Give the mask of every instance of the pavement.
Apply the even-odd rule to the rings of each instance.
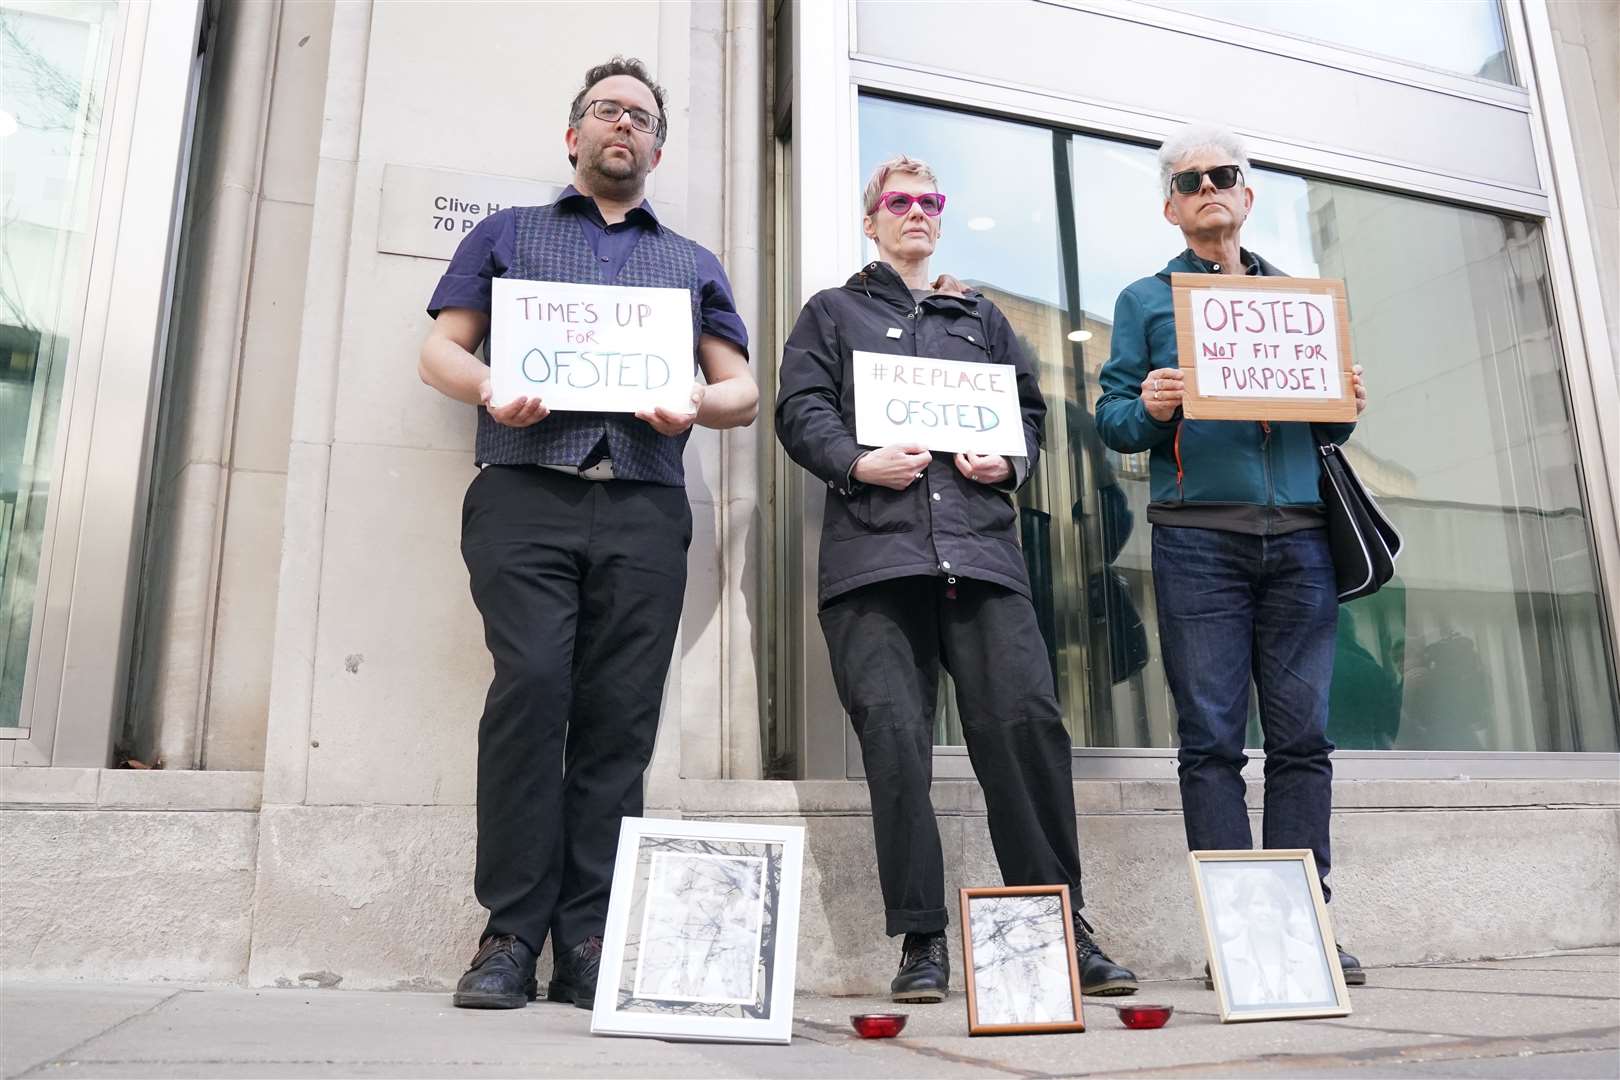
[[[962,994],[936,1006],[902,1006],[911,1017],[901,1038],[865,1041],[852,1035],[849,1014],[893,1008],[883,999],[799,996],[791,1046],[731,1045],[590,1036],[588,1012],[543,1001],[511,1013],[455,1010],[444,993],[32,982],[9,978],[0,983],[0,1071],[6,1077],[797,1077],[834,1078],[1077,1077],[1447,1077],[1620,1078],[1620,948],[1605,947],[1502,960],[1369,969],[1368,985],[1353,989],[1350,1017],[1221,1025],[1214,994],[1193,981],[1148,982],[1134,999],[1086,998],[1084,1034],[969,1038]],[[1158,1031],[1129,1031],[1118,1022],[1117,1005],[1128,1000],[1174,1004],[1171,1024]]]

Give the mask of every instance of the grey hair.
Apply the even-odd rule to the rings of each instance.
[[[1210,124],[1190,123],[1173,132],[1162,145],[1158,153],[1158,160],[1162,191],[1168,197],[1171,190],[1171,178],[1176,166],[1198,151],[1208,149],[1217,150],[1228,156],[1242,168],[1245,186],[1249,183],[1252,173],[1244,144],[1239,137],[1228,129]]]
[[[877,166],[869,178],[863,192],[864,217],[875,213],[889,176],[896,174],[916,175],[922,180],[937,186],[939,182],[935,173],[926,162],[901,154],[890,158]]]

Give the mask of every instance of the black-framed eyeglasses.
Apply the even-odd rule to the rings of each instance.
[[[1204,176],[1208,176],[1214,187],[1219,190],[1226,190],[1233,187],[1241,181],[1243,176],[1241,168],[1236,165],[1222,165],[1206,170],[1186,170],[1172,174],[1170,179],[1173,190],[1183,195],[1192,195],[1201,189]]]
[[[626,107],[618,102],[608,99],[596,99],[587,103],[581,111],[581,115],[588,111],[598,118],[610,124],[617,123],[623,115],[628,114],[633,128],[647,134],[658,134],[664,123],[663,118],[636,107]]]

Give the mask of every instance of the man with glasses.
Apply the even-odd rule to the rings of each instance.
[[[667,133],[663,92],[638,60],[618,58],[589,70],[573,103],[564,137],[574,180],[551,205],[505,209],[487,217],[462,242],[427,307],[435,322],[421,352],[420,376],[438,391],[478,409],[476,456],[480,469],[463,502],[461,548],[495,668],[479,729],[475,893],[490,915],[478,949],[453,998],[460,1008],[519,1008],[537,996],[536,957],[549,935],[555,960],[547,999],[592,1008],[620,819],[642,813],[642,777],[653,750],[660,703],[682,606],[692,519],[684,488],[682,451],[694,422],[713,429],[747,425],[757,412],[757,389],[747,366],[747,334],[716,256],[663,225],[642,195]],[[492,406],[489,369],[473,354],[490,329],[491,280],[496,277],[592,284],[686,289],[691,299],[695,367],[690,412],[551,412],[538,396]]]
[[[1234,134],[1218,128],[1191,125],[1174,134],[1158,152],[1166,220],[1179,228],[1188,247],[1162,270],[1125,288],[1116,305],[1110,357],[1099,376],[1104,393],[1096,411],[1098,432],[1107,445],[1123,454],[1150,451],[1152,562],[1163,664],[1177,712],[1179,777],[1186,834],[1191,850],[1248,849],[1252,844],[1243,777],[1251,679],[1257,692],[1265,753],[1264,848],[1311,848],[1327,897],[1333,744],[1326,733],[1337,621],[1337,594],[1318,485],[1318,440],[1347,441],[1355,425],[1184,420],[1171,282],[1172,273],[1276,275],[1283,273],[1239,243],[1255,198],[1243,145]],[[1366,982],[1358,961],[1339,950],[1347,984]],[[1366,402],[1359,365],[1353,379],[1358,414]]]

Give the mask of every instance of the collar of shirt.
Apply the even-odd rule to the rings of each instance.
[[[553,203],[557,209],[582,214],[603,230],[609,228],[594,198],[578,191],[573,185],[569,183]],[[646,228],[663,228],[650,203],[645,198],[638,206],[633,208],[626,214],[625,223],[633,223]]]
[[[1240,248],[1240,256],[1246,275],[1257,275],[1261,273],[1259,258],[1247,249]],[[1185,251],[1185,257],[1205,273],[1219,273],[1218,264],[1204,259],[1190,248]]]

